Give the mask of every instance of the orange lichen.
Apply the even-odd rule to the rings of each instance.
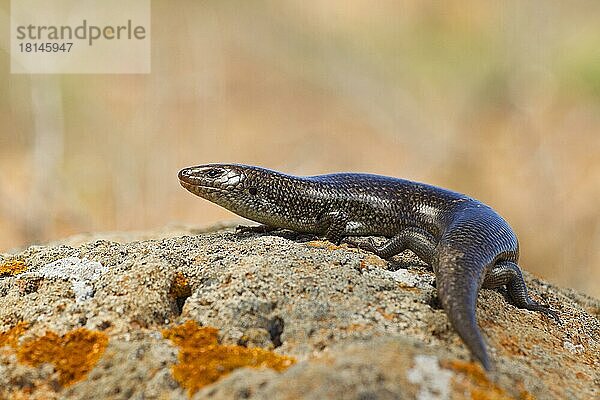
[[[331,250],[331,251],[340,249],[344,249],[348,248],[348,246],[344,244],[342,245],[338,245],[331,243],[327,241],[315,240],[307,242],[306,243],[307,245],[314,248],[318,248]]]
[[[364,269],[371,266],[378,267],[384,269],[387,267],[387,262],[384,260],[376,256],[367,255],[367,256],[362,259],[360,263],[360,269]]]
[[[368,331],[368,330],[373,328],[373,325],[368,323],[367,324],[361,323],[354,323],[346,326],[342,326],[338,329],[348,332],[363,332]]]
[[[19,260],[10,260],[0,265],[0,277],[4,277],[17,275],[27,270],[27,265],[23,261]]]
[[[17,357],[20,362],[34,366],[38,366],[44,363],[51,363],[59,373],[59,383],[64,386],[70,385],[84,378],[99,360],[105,350],[108,343],[108,338],[104,333],[92,331],[83,328],[79,328],[69,332],[62,337],[51,331],[39,338],[30,340],[17,348]]]
[[[18,345],[18,340],[21,335],[28,329],[29,323],[21,321],[16,325],[5,332],[0,333],[0,347],[6,346],[10,346],[14,349],[16,349]]]
[[[95,365],[103,354],[108,342],[107,336],[100,332],[90,331],[84,328],[80,328],[69,332],[62,337],[53,332],[48,332],[42,337],[29,340],[19,346],[18,339],[29,327],[28,322],[20,322],[7,331],[0,333],[0,347],[9,346],[16,352],[18,361],[36,367],[44,363],[52,363],[59,374],[59,383],[65,387],[84,378]]]
[[[365,256],[364,261],[365,261],[369,264],[377,267],[386,268],[387,266],[387,261],[375,255],[370,254]]]
[[[192,295],[191,290],[188,279],[182,273],[178,272],[175,276],[171,284],[169,291],[169,295],[174,298],[186,298]]]
[[[394,314],[392,314],[385,312],[385,309],[381,307],[378,307],[377,309],[376,307],[376,311],[383,316],[383,318],[389,321],[393,320],[395,318]]]
[[[526,390],[522,389],[520,393],[520,400],[536,400],[534,396]],[[523,385],[518,385],[521,386]]]
[[[322,241],[318,241],[314,240],[306,243],[308,246],[316,248],[326,248],[330,245],[329,244]]]
[[[182,325],[163,330],[163,336],[181,348],[178,357],[179,362],[173,368],[173,376],[183,387],[187,388],[190,396],[203,387],[214,382],[238,368],[244,367],[261,368],[271,368],[280,372],[297,362],[294,358],[279,355],[273,352],[257,348],[247,348],[236,345],[221,345],[218,341],[218,330],[211,327],[201,327],[194,321],[188,321]]]
[[[444,367],[458,372],[463,376],[456,375],[453,382],[457,389],[456,393],[470,393],[471,400],[514,400],[514,398],[508,394],[502,389],[494,383],[488,379],[487,375],[479,365],[471,362],[466,362],[455,360],[443,362]],[[534,400],[533,396],[525,390],[521,390],[519,400]]]
[[[500,340],[501,347],[508,353],[512,355],[519,355],[523,356],[527,354],[526,353],[520,345],[520,344],[515,342],[512,338],[513,337],[501,337]]]

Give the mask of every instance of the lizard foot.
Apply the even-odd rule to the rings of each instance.
[[[559,313],[555,310],[551,309],[549,306],[545,305],[539,304],[533,301],[532,301],[526,306],[522,308],[524,308],[528,310],[533,311],[539,312],[548,316],[555,320],[558,323],[562,322],[560,320]]]
[[[356,240],[355,238],[351,237],[347,237],[342,240],[342,243],[348,244],[351,247],[353,247],[370,252],[375,252],[376,248],[375,241],[374,242],[373,238],[369,238],[367,241],[361,240]]]

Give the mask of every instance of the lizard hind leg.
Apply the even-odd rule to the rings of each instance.
[[[416,227],[407,227],[380,246],[376,245],[371,237],[366,243],[358,244],[349,240],[348,242],[364,250],[371,252],[384,259],[388,259],[408,249],[412,251],[427,264],[431,265],[436,245],[435,240],[431,234],[424,230]]]
[[[520,269],[516,263],[508,261],[498,261],[486,275],[483,282],[482,287],[491,289],[500,287],[506,285],[509,296],[517,307],[533,311],[537,311],[550,316],[558,322],[559,318],[558,313],[547,306],[538,303],[529,297],[527,289]]]

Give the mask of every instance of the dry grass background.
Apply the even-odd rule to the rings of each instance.
[[[201,224],[231,218],[231,214],[180,189],[175,174],[182,167],[200,163],[226,161],[256,164],[296,174],[313,174],[338,171],[366,171],[424,181],[467,193],[492,205],[513,224],[522,244],[522,267],[552,281],[600,296],[600,2],[594,1],[385,1],[300,0],[244,1],[152,1],[152,73],[148,75],[11,75],[7,50],[9,1],[0,2],[0,251],[84,231],[145,229],[175,222]]]

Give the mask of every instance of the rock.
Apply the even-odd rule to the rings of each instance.
[[[273,234],[237,234],[231,229],[208,231],[182,227],[138,234],[88,235],[0,256],[0,346],[0,398],[74,398],[317,399],[447,399],[476,398],[501,399],[590,399],[598,397],[600,358],[600,301],[567,289],[558,288],[524,273],[532,296],[560,311],[561,324],[542,315],[513,307],[499,291],[481,290],[477,315],[497,370],[486,375],[472,359],[436,302],[433,273],[408,251],[390,262],[356,249],[331,244],[286,231]],[[100,355],[95,364],[66,378],[69,362],[82,348]],[[198,356],[211,357],[204,365],[192,363]],[[74,340],[74,332],[86,339],[83,344]]]

